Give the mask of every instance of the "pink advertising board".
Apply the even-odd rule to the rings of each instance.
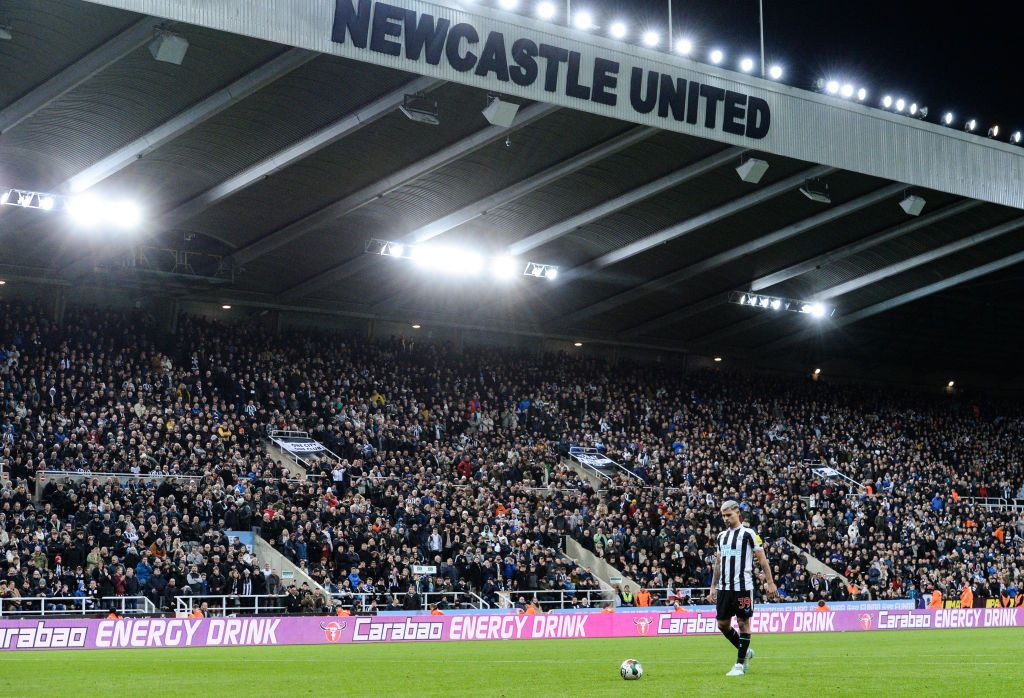
[[[394,616],[382,617],[286,617],[202,619],[142,618],[112,620],[32,619],[0,620],[0,650],[65,649],[99,649],[165,647],[251,646],[400,642],[562,639],[707,635],[719,633],[713,613],[654,612],[621,614]],[[1024,608],[893,611],[768,611],[755,613],[751,624],[753,633],[770,633],[894,631],[925,629],[1024,627]]]

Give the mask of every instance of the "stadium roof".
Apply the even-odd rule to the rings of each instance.
[[[824,352],[871,359],[898,354],[936,363],[1014,358],[1021,335],[1021,266],[1024,256],[1024,149],[850,102],[599,39],[483,8],[443,11],[507,32],[516,28],[579,47],[586,63],[596,50],[750,96],[748,118],[756,96],[772,106],[771,133],[762,139],[678,122],[566,98],[564,67],[556,93],[468,75],[330,41],[331,0],[317,0],[312,18],[295,18],[297,0],[268,0],[235,14],[236,3],[213,3],[201,11],[185,0],[7,0],[0,20],[12,34],[0,47],[0,186],[63,194],[83,190],[142,201],[147,215],[142,234],[84,234],[55,213],[0,206],[1,277],[61,285],[113,284],[242,307],[289,309],[747,356]],[[507,285],[421,273],[406,261],[364,253],[368,239],[455,244],[559,266],[556,281],[526,278]],[[748,291],[834,304],[836,314],[816,323],[804,314],[767,312],[727,302],[730,291]],[[182,65],[153,60],[153,33],[170,30],[188,40]],[[492,91],[521,106],[511,128],[489,125],[481,113]],[[412,122],[398,108],[415,92],[437,102],[439,125]],[[749,157],[764,160],[770,167],[757,185],[741,180],[734,168]],[[799,191],[809,178],[828,187],[831,204],[812,201]],[[910,192],[927,202],[919,216],[911,217],[898,205]],[[393,4],[426,11],[438,6],[404,0]],[[629,72],[623,71],[619,93],[628,102]],[[307,37],[310,22],[324,24],[321,34]],[[277,27],[261,12],[281,16]]]

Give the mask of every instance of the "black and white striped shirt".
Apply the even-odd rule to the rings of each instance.
[[[719,533],[717,539],[717,549],[721,566],[717,590],[738,591],[754,591],[753,568],[754,551],[763,550],[761,540],[754,530],[744,525],[739,526]]]

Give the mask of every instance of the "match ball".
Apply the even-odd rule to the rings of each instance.
[[[627,659],[621,664],[620,671],[621,677],[625,680],[637,680],[641,678],[643,674],[643,669],[639,661],[632,659]]]

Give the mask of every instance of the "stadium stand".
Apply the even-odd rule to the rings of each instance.
[[[167,613],[178,609],[178,597],[229,597],[222,610],[245,613],[250,597],[281,595],[274,609],[295,613],[324,611],[325,599],[310,585],[285,588],[279,574],[224,532],[254,530],[345,607],[367,612],[469,601],[490,606],[534,594],[541,605],[585,605],[604,582],[563,555],[568,536],[664,602],[684,599],[708,584],[718,501],[737,498],[749,523],[766,539],[780,589],[788,600],[926,597],[936,588],[950,599],[972,584],[975,598],[1014,598],[1024,578],[1024,475],[1019,405],[785,377],[708,371],[685,374],[673,366],[605,362],[571,356],[449,347],[399,338],[374,342],[316,331],[277,333],[253,324],[223,324],[184,315],[173,335],[160,334],[152,317],[72,308],[59,327],[31,304],[9,303],[0,307],[0,371],[2,375],[0,550],[6,556],[1,592],[5,612],[41,611],[37,598],[144,598]],[[266,436],[273,429],[304,431],[340,458],[309,457],[303,480],[268,455]],[[597,491],[564,457],[572,445],[596,449],[628,468]],[[810,573],[791,541],[846,579]],[[67,478],[43,472],[136,474],[125,484],[106,476]],[[619,603],[632,604],[647,591],[618,588]],[[828,466],[843,477],[813,474],[813,464]]]

